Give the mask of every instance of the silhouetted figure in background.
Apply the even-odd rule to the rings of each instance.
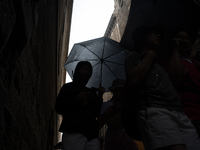
[[[127,58],[125,67],[126,71],[127,79],[128,83],[134,94],[132,100],[136,101],[138,111],[137,118],[141,136],[146,150],[200,150],[200,141],[194,127],[190,121],[187,117],[183,112],[181,103],[177,93],[167,74],[164,70],[156,61],[157,57],[158,57],[156,53],[159,49],[160,44],[163,37],[163,30],[160,26],[155,27],[143,26],[134,31],[133,38],[136,48]]]
[[[104,150],[137,150],[137,147],[133,139],[130,138],[126,133],[121,122],[121,108],[122,108],[124,87],[125,81],[121,79],[115,79],[113,82],[111,87],[109,87],[109,89],[113,94],[112,98],[108,101],[107,102],[103,102],[102,107],[100,114],[100,117],[98,121],[99,127],[99,129],[103,127],[105,123],[107,126],[108,127],[105,134],[104,145]]]
[[[62,150],[100,150],[100,143],[98,137],[98,128],[96,120],[98,116],[101,109],[102,101],[102,96],[105,90],[101,85],[98,89],[98,96],[95,90],[90,89],[86,87],[86,85],[90,78],[92,74],[92,67],[90,63],[86,61],[82,61],[77,64],[73,77],[73,82],[68,83],[63,85],[57,98],[55,106],[55,109],[57,113],[63,116],[63,120],[59,130],[61,132],[63,132],[62,141]]]
[[[191,36],[188,31],[180,29],[173,33],[172,39],[171,42],[171,47],[172,53],[170,58],[167,64],[166,70],[168,73],[172,81],[176,88],[183,106],[185,114],[189,117],[193,124],[196,128],[200,138],[200,72],[198,66],[199,68],[199,62],[195,61],[195,58],[198,58],[197,53],[200,48],[200,41],[195,41],[195,44],[193,44],[193,40]]]

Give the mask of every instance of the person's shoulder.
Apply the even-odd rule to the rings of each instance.
[[[65,83],[62,87],[62,89],[69,88],[73,87],[74,86],[73,82],[68,82],[70,83]]]
[[[127,59],[127,60],[130,59],[134,59],[132,58],[136,59],[134,58],[140,58],[140,53],[137,51],[132,51],[128,54]]]
[[[125,61],[125,68],[126,70],[130,70],[130,68],[134,67],[132,66],[136,66],[140,63],[141,59],[141,56],[139,52],[137,51],[133,51],[131,52],[130,52]]]

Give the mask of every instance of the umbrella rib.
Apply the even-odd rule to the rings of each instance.
[[[123,52],[121,51],[125,51],[124,50],[120,51],[111,55],[108,56],[103,59],[106,59],[112,56],[117,55],[117,54]]]
[[[94,52],[84,45],[82,44],[78,44],[82,46],[92,53],[100,59],[100,57],[94,53]]]
[[[104,43],[103,48],[102,57],[100,58],[103,58],[104,51],[105,49],[105,45],[106,39],[105,37],[104,41],[103,45]]]
[[[93,67],[93,68],[100,63],[100,61],[96,63]]]
[[[99,59],[101,60],[101,69],[100,73],[101,71],[100,78],[100,85],[102,82],[102,69],[103,59]],[[102,56],[101,58],[103,58],[103,56],[105,48],[106,37],[105,37],[104,41],[103,45],[104,43],[103,47]]]
[[[104,61],[104,62],[108,62],[119,65],[123,65],[125,64],[118,63],[113,61],[105,60]]]
[[[107,64],[104,62],[105,66],[107,66],[107,67],[115,77],[116,78],[117,78],[113,71],[109,68]]]

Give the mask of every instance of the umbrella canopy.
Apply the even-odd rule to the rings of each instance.
[[[68,73],[71,78],[73,78],[73,73],[78,62],[81,61],[88,61],[92,64],[93,68],[93,73],[88,83],[87,84],[88,87],[96,87],[96,88],[101,84],[108,92],[108,87],[110,87],[111,86],[114,79],[125,79],[125,75],[124,64],[126,56],[129,54],[129,51],[119,45],[119,43],[105,36],[100,38],[99,38],[79,43],[75,44],[74,45],[70,53],[64,66]]]
[[[161,46],[162,48],[166,49],[166,46],[168,43],[171,31],[181,27],[182,29],[184,28],[188,28],[192,30],[192,32],[197,33],[200,27],[200,9],[195,3],[193,0],[132,0],[131,3],[131,8],[129,13],[129,17],[126,28],[121,41],[121,45],[125,46],[129,49],[133,49],[134,43],[132,40],[132,35],[136,29],[140,26],[145,25],[155,26],[156,25],[163,25],[165,29],[165,38]]]

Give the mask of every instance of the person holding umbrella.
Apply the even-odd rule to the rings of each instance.
[[[101,85],[98,89],[92,88],[87,88],[86,85],[90,78],[92,74],[92,67],[90,63],[86,61],[82,61],[77,64],[73,77],[73,81],[69,83],[63,85],[60,91],[56,100],[55,107],[55,111],[59,114],[63,116],[63,119],[59,131],[63,132],[62,141],[62,150],[100,150],[100,143],[98,137],[98,128],[96,120],[98,116],[101,109],[101,105],[103,100],[102,96],[105,90]],[[98,91],[98,94],[95,93]]]
[[[149,26],[140,26],[133,34],[133,38],[135,47],[134,51],[130,53],[126,60],[125,67],[127,79],[127,82],[131,93],[127,93],[127,99],[129,95],[130,101],[134,101],[137,109],[137,119],[139,127],[141,137],[144,144],[146,150],[200,150],[200,140],[194,127],[188,117],[183,113],[183,109],[178,95],[173,85],[164,69],[159,65],[156,61],[158,57],[156,53],[159,49],[160,44],[163,37],[163,31],[162,27],[156,26],[153,27]]]

